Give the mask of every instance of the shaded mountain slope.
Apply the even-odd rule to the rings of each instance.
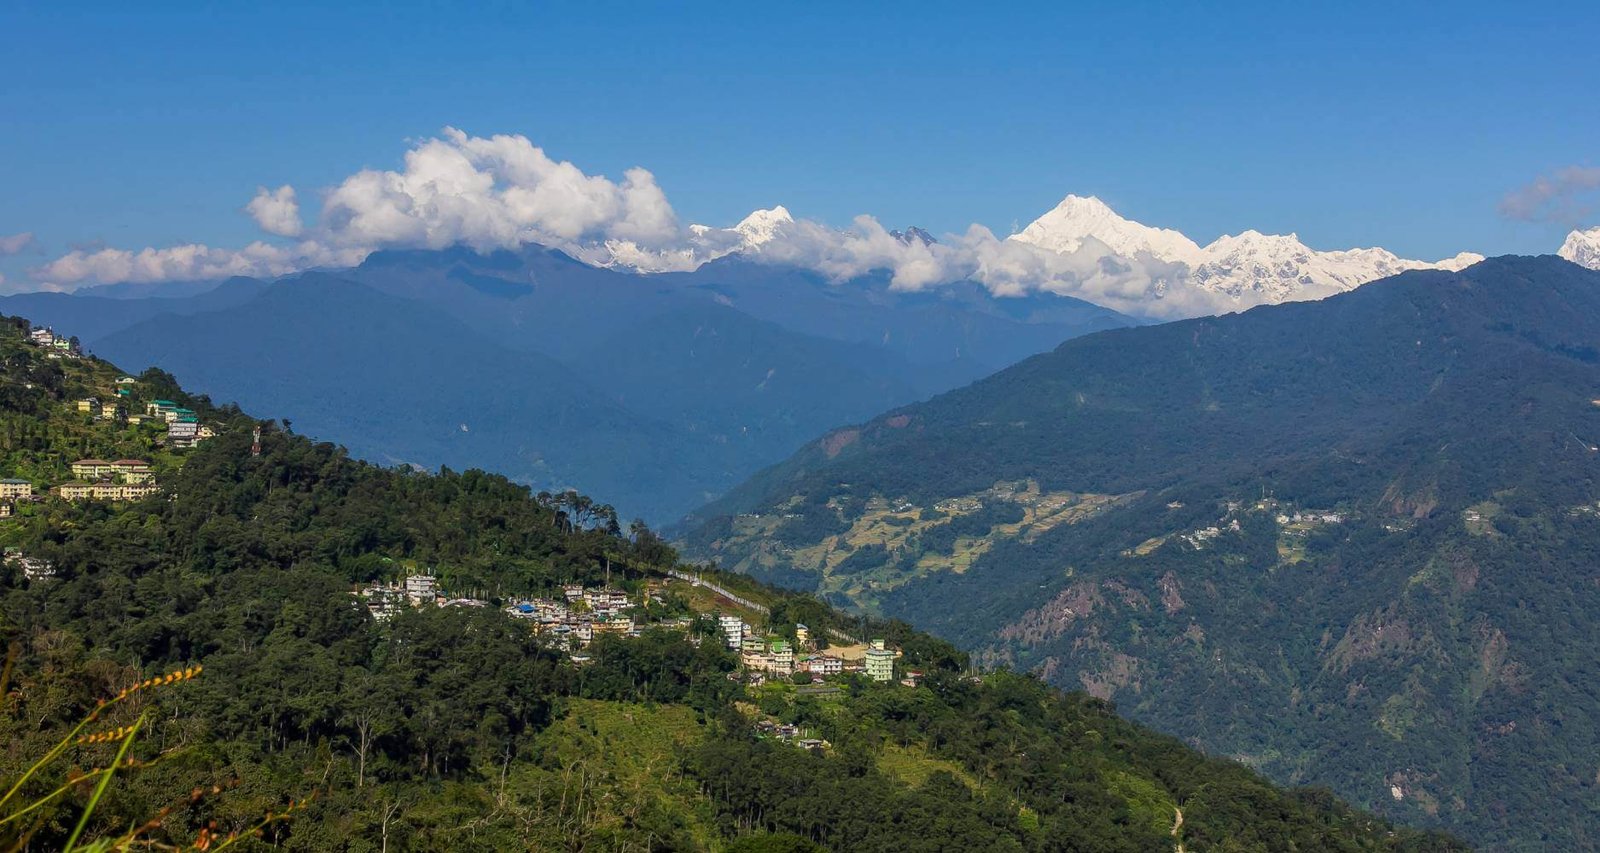
[[[55,327],[60,334],[78,337],[88,345],[108,335],[162,314],[193,315],[240,305],[260,294],[267,286],[266,282],[244,277],[235,277],[214,285],[197,294],[136,298],[102,295],[97,288],[81,293],[31,293],[0,297],[0,310],[29,318],[38,325]]]
[[[1383,813],[1453,827],[1494,850],[1600,846],[1600,728],[1593,647],[1600,637],[1600,581],[1589,559],[1600,544],[1600,274],[1547,257],[1493,259],[1459,272],[1409,272],[1324,301],[1082,337],[973,385],[829,434],[700,513],[688,540],[692,554],[914,621],[999,661],[1038,669],[1056,682],[1085,688],[1209,749],[1242,757],[1283,780],[1318,782]]]
[[[654,514],[674,504],[669,485],[693,488],[704,461],[690,457],[670,426],[640,417],[609,401],[553,358],[503,348],[458,322],[424,306],[318,273],[277,284],[245,305],[193,317],[160,316],[96,342],[96,351],[127,365],[158,365],[214,398],[282,412],[301,431],[320,438],[345,437],[354,452],[377,461],[463,468],[486,464],[514,478],[553,488],[570,487],[588,473],[598,494],[661,495],[659,503],[641,499],[631,511]]]

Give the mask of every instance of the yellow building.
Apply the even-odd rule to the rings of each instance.
[[[131,484],[145,483],[151,480],[153,476],[150,464],[144,460],[124,459],[110,463],[113,473],[121,478],[123,482]]]
[[[114,473],[112,463],[104,460],[94,459],[84,459],[71,463],[71,469],[74,476],[86,479],[97,479],[109,477]]]
[[[92,495],[93,486],[85,482],[71,482],[62,484],[56,488],[57,494],[63,499],[72,501],[89,499]]]
[[[33,486],[30,481],[19,479],[2,479],[0,483],[0,499],[7,500],[14,500],[20,498],[28,498],[33,496]]]

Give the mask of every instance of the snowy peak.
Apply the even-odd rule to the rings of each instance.
[[[1104,245],[1113,254],[1129,258],[1142,251],[1162,260],[1187,267],[1186,285],[1243,304],[1319,298],[1352,289],[1370,281],[1410,269],[1431,268],[1458,270],[1484,259],[1469,252],[1435,263],[1403,259],[1380,247],[1318,252],[1302,242],[1297,234],[1267,234],[1254,230],[1221,237],[1203,248],[1178,231],[1154,228],[1121,217],[1097,198],[1070,196],[1011,239],[1059,253],[1077,252],[1090,238]],[[1600,247],[1600,228],[1595,243]]]
[[[773,240],[784,227],[794,222],[792,215],[784,206],[780,205],[769,209],[758,209],[741,220],[732,230],[741,236],[745,248],[758,247]]]
[[[1557,253],[1560,257],[1591,269],[1600,269],[1600,226],[1584,230],[1575,230],[1570,233]]]
[[[1487,259],[1482,254],[1470,252],[1462,252],[1452,257],[1435,262],[1432,266],[1439,269],[1456,272],[1481,262]]]
[[[1190,262],[1201,250],[1192,240],[1176,230],[1153,228],[1121,217],[1097,197],[1069,195],[1052,210],[1037,219],[1010,239],[1058,253],[1070,253],[1078,251],[1087,239],[1095,239],[1117,255],[1130,256],[1143,251],[1163,260]]]

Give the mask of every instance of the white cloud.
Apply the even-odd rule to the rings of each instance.
[[[1600,189],[1600,167],[1567,166],[1547,176],[1540,176],[1529,184],[1507,193],[1499,204],[1499,211],[1503,216],[1519,220],[1553,222],[1570,226],[1578,224],[1593,211],[1593,205],[1582,204],[1579,200],[1582,196]]]
[[[303,230],[296,193],[292,186],[284,185],[274,190],[259,186],[254,198],[244,208],[265,232],[273,235],[291,237],[299,236]]]
[[[1091,236],[1066,253],[996,236],[978,224],[934,243],[896,238],[871,216],[859,216],[843,229],[793,217],[782,206],[756,212],[732,228],[684,227],[651,173],[639,167],[625,171],[620,181],[584,172],[571,162],[555,160],[521,135],[471,136],[454,128],[414,143],[397,170],[361,169],[323,193],[315,223],[304,223],[294,187],[260,188],[244,208],[267,234],[297,241],[258,241],[236,250],[195,244],[137,250],[74,251],[30,272],[38,286],[66,288],[92,282],[149,281],[281,275],[316,266],[350,266],[379,248],[442,248],[460,243],[483,251],[535,243],[561,249],[588,263],[651,272],[688,270],[737,250],[760,262],[797,265],[840,280],[886,270],[895,289],[918,290],[964,280],[978,281],[996,294],[1013,296],[1041,290],[1077,297],[1115,309],[1167,317],[1234,310],[1251,305],[1191,286],[1186,266],[1139,251],[1126,258]]]
[[[474,137],[449,127],[439,137],[423,140],[406,153],[400,171],[361,170],[326,192],[317,223],[309,228],[302,223],[296,190],[287,185],[272,190],[262,186],[244,209],[268,235],[306,238],[291,246],[259,241],[237,250],[195,244],[137,250],[74,251],[31,271],[40,285],[73,286],[88,283],[198,279],[238,275],[275,276],[314,266],[354,265],[375,249],[390,247],[444,247],[462,243],[481,250],[539,243],[562,248],[597,262],[629,261],[650,269],[691,269],[697,264],[688,237],[651,173],[641,168],[627,169],[621,182],[586,174],[571,162],[553,160],[522,135]]]
[[[43,284],[60,286],[94,282],[147,282],[220,278],[235,276],[276,276],[318,266],[346,266],[359,263],[366,251],[333,249],[310,240],[288,247],[258,241],[238,250],[214,248],[197,243],[159,249],[149,248],[136,251],[109,249],[93,251],[76,250],[32,271],[32,276]]]
[[[323,204],[321,226],[330,242],[340,245],[374,247],[403,246],[440,248],[460,243],[480,249],[511,247],[531,242],[559,245],[623,241],[654,251],[684,237],[675,215],[651,173],[641,168],[629,169],[620,184],[601,176],[587,175],[570,162],[554,161],[524,136],[473,137],[449,127],[440,138],[426,140],[406,154],[403,171],[364,170],[346,179],[329,193]]]
[[[0,257],[15,255],[37,247],[37,241],[31,231],[7,236],[0,236]]]

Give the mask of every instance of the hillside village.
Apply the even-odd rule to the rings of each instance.
[[[25,329],[21,343],[41,351],[49,362],[61,362],[60,390],[79,392],[62,401],[44,403],[54,411],[33,427],[43,429],[43,439],[92,451],[109,451],[134,447],[150,451],[153,459],[140,457],[102,458],[91,456],[65,461],[59,453],[25,454],[0,467],[0,521],[31,513],[49,501],[123,503],[149,498],[162,492],[157,471],[173,471],[182,463],[182,454],[216,435],[215,427],[203,423],[195,410],[168,399],[151,398],[149,384],[131,376],[106,373],[104,366],[86,358],[75,338],[64,337],[48,327]],[[53,565],[8,546],[4,563],[19,569],[30,581],[54,577]],[[42,388],[31,370],[8,371],[7,380],[16,381],[22,391],[36,393]]]
[[[403,609],[423,607],[482,608],[496,606],[580,665],[589,661],[589,647],[601,636],[638,637],[650,630],[681,632],[693,643],[718,642],[737,655],[738,669],[729,675],[753,691],[769,685],[809,686],[826,694],[828,682],[859,677],[871,682],[915,686],[921,673],[897,666],[902,653],[879,638],[863,643],[836,632],[813,631],[804,624],[782,627],[767,625],[768,608],[701,577],[672,569],[653,577],[597,586],[568,584],[538,596],[489,599],[450,593],[438,575],[419,568],[396,576],[394,581],[369,583],[351,592],[375,622],[387,622]],[[107,449],[141,443],[153,449],[156,459],[86,457],[52,466],[59,474],[39,470],[0,471],[11,476],[0,478],[0,519],[51,501],[125,503],[161,493],[160,472],[176,470],[184,454],[217,434],[192,407],[154,395],[140,378],[94,371],[75,341],[47,328],[27,329],[24,341],[55,359],[81,364],[69,373],[68,388],[86,390],[55,405],[60,420],[87,449]],[[54,577],[54,567],[46,561],[7,547],[3,560],[31,581]],[[786,739],[793,733],[779,726],[770,733]]]
[[[741,685],[755,702],[775,689],[818,698],[839,697],[851,679],[915,688],[923,673],[900,666],[901,651],[880,638],[861,643],[837,632],[817,632],[798,622],[786,631],[765,623],[766,608],[699,578],[673,572],[666,577],[637,580],[620,586],[565,584],[548,596],[514,597],[498,602],[502,610],[581,667],[591,661],[590,647],[602,637],[637,638],[652,630],[685,634],[691,644],[719,643],[738,655],[738,666],[727,678]],[[393,582],[367,584],[351,592],[376,622],[387,622],[409,607],[486,608],[497,605],[488,599],[450,595],[435,574],[413,573]],[[755,733],[808,749],[828,749],[828,741],[811,736],[811,730],[763,714],[755,720]],[[849,644],[832,645],[822,633]]]
[[[696,647],[712,643],[730,652],[737,663],[727,676],[745,696],[755,736],[822,752],[833,748],[815,729],[785,718],[773,703],[788,698],[842,702],[855,686],[884,685],[906,690],[918,687],[923,673],[902,665],[903,651],[880,637],[862,641],[832,629],[772,620],[769,607],[707,578],[678,569],[634,566],[613,584],[608,564],[603,584],[567,583],[533,595],[492,597],[453,588],[448,568],[406,565],[386,580],[359,584],[350,594],[374,622],[388,623],[405,610],[423,608],[497,608],[581,669],[594,661],[595,644],[611,638],[640,638],[651,632],[676,632]],[[78,447],[91,453],[75,460],[0,466],[0,518],[49,510],[49,503],[97,502],[113,508],[161,494],[163,474],[170,476],[183,464],[184,455],[218,433],[195,409],[162,395],[160,383],[112,372],[48,328],[27,331],[23,340],[63,366],[64,380],[47,403],[50,421],[72,440],[52,444]],[[4,564],[30,583],[56,581],[57,569],[51,562],[12,546],[4,549]],[[129,447],[149,448],[147,456],[121,456]]]
[[[722,607],[698,612],[684,606],[686,588],[703,585],[698,581],[670,577],[637,582],[637,592],[609,586],[562,585],[558,597],[512,597],[501,605],[508,617],[528,623],[530,630],[568,652],[576,663],[586,662],[585,649],[601,635],[636,637],[653,628],[687,632],[694,643],[713,638],[739,654],[742,681],[758,687],[770,678],[793,678],[797,673],[807,675],[806,682],[821,683],[830,676],[861,675],[874,682],[894,682],[900,652],[879,639],[836,647],[815,634],[805,624],[796,624],[788,635],[751,623],[762,612],[732,602],[727,595],[712,594]],[[481,608],[493,606],[488,599],[447,595],[435,575],[417,573],[394,582],[369,584],[352,592],[376,621],[385,622],[403,609],[428,606]],[[900,681],[912,687],[921,673],[906,670]],[[851,640],[834,632],[836,638]]]

